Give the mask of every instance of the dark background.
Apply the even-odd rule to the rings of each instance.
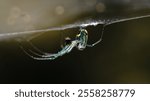
[[[150,22],[150,18],[143,18],[141,19],[133,20],[114,24],[107,26],[104,33],[103,41],[94,47],[86,49],[82,51],[78,51],[77,49],[73,49],[71,53],[67,54],[52,61],[51,60],[45,61],[38,61],[33,59],[26,55],[23,51],[19,46],[18,42],[14,39],[8,40],[2,40],[0,43],[0,83],[39,83],[37,84],[46,83],[97,83],[104,84],[121,83],[150,83],[150,28],[149,30]],[[85,19],[99,20],[104,19],[111,19],[124,17],[125,18],[130,17],[150,14],[149,2],[145,0],[137,1],[139,0],[114,0],[110,1],[98,0],[93,0],[96,2],[91,6],[87,7],[82,1],[74,0],[70,0],[70,2],[77,1],[77,4],[70,6],[73,8],[79,8],[74,11],[75,14],[66,16],[69,12],[65,12],[64,19],[63,17],[62,12],[58,12],[61,19],[49,15],[50,19],[56,20],[59,19],[59,22],[54,23],[54,25],[58,26],[76,22],[76,21],[81,22]],[[43,34],[30,41],[37,46],[37,47],[46,52],[57,52],[60,48],[61,43],[63,43],[64,38],[68,36],[73,38],[79,32],[79,28],[74,28],[70,29],[67,29],[63,31],[51,31]],[[86,28],[89,33],[89,43],[92,43],[98,40],[101,34],[102,25],[98,25],[96,26],[91,26]],[[37,2],[45,2],[53,5],[53,3],[58,2],[59,5],[64,4],[69,2],[67,0],[62,3],[62,2],[58,0],[42,1],[38,0]],[[42,17],[36,20],[38,20],[42,22],[43,26],[37,25],[35,29],[42,28],[48,28],[49,25],[44,25],[42,21]],[[1,32],[18,31],[21,29],[9,29],[9,25],[7,30]],[[22,44],[24,47],[29,48],[29,44],[23,41]],[[42,14],[39,12],[40,16],[45,14],[46,18],[48,16],[47,12],[43,13],[41,9]],[[90,1],[89,5],[94,1],[88,0],[83,0],[83,1]],[[50,26],[53,26],[53,23],[50,23]],[[83,8],[88,10],[84,11]]]

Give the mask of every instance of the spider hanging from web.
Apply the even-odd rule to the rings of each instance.
[[[21,46],[21,47],[26,54],[30,57],[36,60],[53,60],[59,57],[71,52],[73,48],[76,48],[81,51],[85,49],[87,47],[93,47],[102,41],[103,36],[104,32],[106,26],[116,23],[132,20],[137,19],[143,18],[150,17],[150,15],[145,15],[147,16],[141,16],[129,18],[122,19],[111,21],[110,20],[102,21],[91,22],[86,24],[73,25],[69,25],[61,27],[52,28],[44,30],[40,30],[30,31],[33,32],[45,32],[55,30],[62,30],[70,28],[80,27],[79,34],[78,33],[73,41],[71,38],[67,37],[65,39],[65,44],[59,52],[53,53],[47,53],[43,52],[36,47],[30,42],[29,42],[32,47],[37,51],[38,51],[38,53],[31,50],[27,51]],[[88,32],[85,28],[85,27],[90,26],[95,26],[99,24],[102,24],[103,25],[101,35],[99,39],[99,40],[92,44],[88,44]],[[27,32],[23,32],[21,33],[25,33]],[[28,31],[27,33],[29,33]]]
[[[63,49],[58,52],[53,54],[49,53],[47,53],[43,52],[38,49],[31,43],[30,43],[34,49],[35,49],[40,53],[32,52],[34,51],[30,50],[30,53],[24,50],[25,53],[32,58],[38,60],[53,60],[70,52],[71,52],[72,49],[76,47],[77,49],[81,51],[82,50],[83,50],[87,47],[92,47],[97,44],[95,43],[91,45],[89,45],[87,44],[88,40],[88,31],[86,29],[80,28],[80,30],[79,34],[77,34],[74,40],[70,40],[72,39],[68,37],[65,38],[65,46],[61,48]],[[36,56],[33,56],[34,54]],[[32,53],[33,55],[31,55]]]

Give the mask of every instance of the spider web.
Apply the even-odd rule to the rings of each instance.
[[[81,28],[87,28],[85,27],[91,26],[104,25],[105,27],[113,24],[122,22],[132,20],[144,18],[146,18],[150,17],[150,15],[143,15],[145,16],[141,16],[126,18],[119,18],[111,19],[99,20],[95,21],[93,20],[89,20],[83,21],[79,23],[75,23],[61,26],[57,27],[51,27],[46,29],[34,30],[28,31],[18,32],[8,33],[4,33],[0,34],[0,40],[10,39],[21,38],[26,36],[30,36],[32,37],[33,35],[33,38],[35,34],[35,37],[37,33],[42,33],[52,31],[57,31],[74,28],[79,28],[83,27]]]

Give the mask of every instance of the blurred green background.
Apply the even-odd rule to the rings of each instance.
[[[150,83],[150,28],[149,30],[150,22],[150,18],[145,18],[123,22],[118,23],[107,26],[104,33],[103,41],[99,44],[92,48],[87,48],[83,51],[79,51],[75,49],[70,53],[56,59],[52,61],[40,61],[34,60],[27,56],[21,49],[15,39],[9,38],[0,40],[0,83],[100,83],[104,83],[108,84],[113,83]],[[87,20],[89,19],[94,21],[98,20],[107,19],[111,20],[117,18],[124,18],[137,16],[146,15],[150,14],[150,1],[146,0],[78,0],[0,0],[0,33],[5,33],[49,28],[49,27],[66,25],[71,23],[78,22],[82,23],[85,19]],[[60,46],[63,42],[65,37],[69,36],[73,38],[79,32],[79,28],[73,28],[60,31],[52,31],[44,33],[40,36],[33,39],[32,41],[37,47],[46,52],[56,52],[60,50]],[[86,28],[89,33],[89,44],[97,41],[101,34],[102,25],[95,26],[90,26]],[[27,42],[22,42],[25,47],[29,48]],[[28,36],[27,39],[31,37],[33,36]]]

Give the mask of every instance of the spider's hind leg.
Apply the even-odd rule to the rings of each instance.
[[[16,41],[19,43],[19,47],[22,49],[25,54],[34,59],[41,60],[48,60],[49,58],[53,58],[52,59],[56,57],[52,55],[53,54],[47,53],[42,51],[38,48],[30,41],[25,40],[23,41]]]

